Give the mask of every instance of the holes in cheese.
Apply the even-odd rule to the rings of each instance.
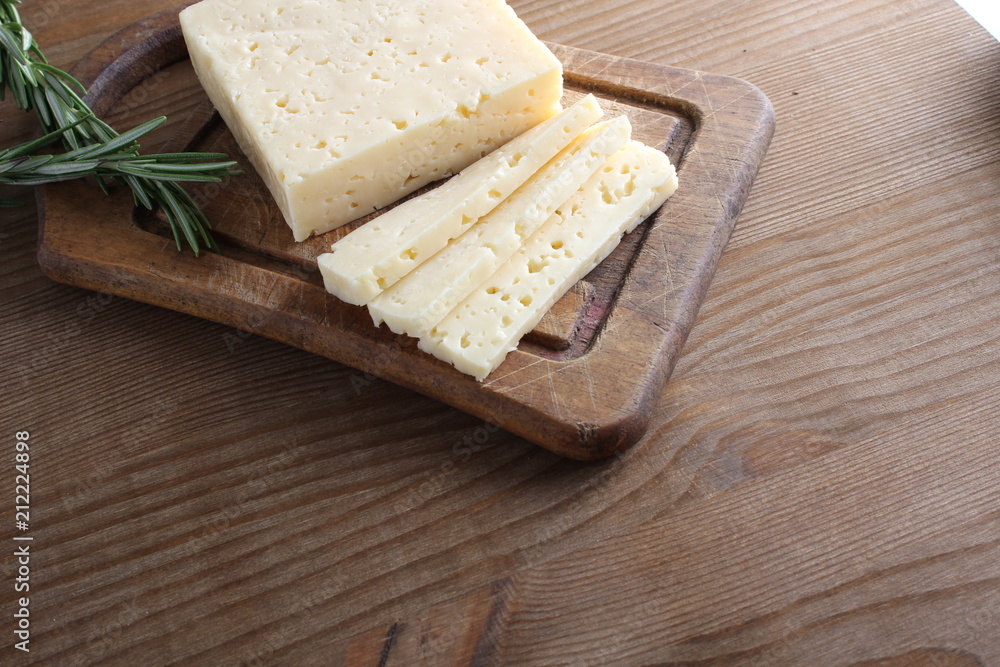
[[[617,245],[622,237],[655,211],[677,189],[676,171],[663,153],[636,142],[631,142],[607,161],[606,168],[600,170],[544,223],[511,258],[420,339],[419,348],[481,380],[494,370],[560,297],[607,256]]]
[[[298,240],[333,229],[395,201],[434,180],[459,171],[487,153],[560,111],[562,68],[558,60],[502,0],[411,0],[389,3],[360,0],[203,0],[180,13],[181,25],[194,68],[212,102],[267,185]],[[357,175],[363,176],[353,199],[345,195],[345,182]]]
[[[333,245],[330,252],[320,256],[318,262],[327,290],[342,300],[357,305],[366,304],[421,263],[439,251],[477,220],[491,211],[585,130],[600,118],[602,112],[595,98],[589,95],[581,101],[494,151],[436,189],[402,204],[346,236]],[[403,259],[399,254],[408,249],[414,250],[413,258]]]
[[[384,321],[394,332],[419,337],[424,335],[476,287],[486,279],[521,246],[523,242],[584,184],[610,157],[630,140],[631,126],[627,118],[621,117],[594,126],[583,133],[500,205],[462,235],[373,300],[368,306],[376,326]]]

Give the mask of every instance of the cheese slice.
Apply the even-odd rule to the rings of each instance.
[[[420,340],[418,347],[481,381],[494,370],[560,297],[607,256],[618,244],[622,236],[655,211],[677,188],[676,172],[664,153],[631,141],[627,146],[610,158],[604,166],[532,236],[516,254]]]
[[[275,198],[297,241],[335,228],[396,201],[432,181],[456,172],[561,110],[562,65],[502,0],[408,0],[404,2],[377,2],[366,0],[206,0],[184,10],[179,18],[194,68],[211,100]]]
[[[327,290],[344,301],[357,305],[366,304],[464,232],[474,223],[497,206],[585,130],[600,118],[603,113],[594,97],[589,95],[569,109],[530,130],[466,169],[440,187],[397,206],[333,244],[331,252],[319,256],[318,262]]]
[[[376,326],[384,321],[392,331],[422,337],[474,289],[491,275],[565,202],[616,152],[629,142],[632,128],[627,118],[622,117],[596,125],[585,132],[500,205],[445,248],[375,298],[368,306]]]

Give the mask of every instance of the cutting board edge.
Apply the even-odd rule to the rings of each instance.
[[[563,456],[586,460],[602,459],[620,453],[641,439],[651,414],[651,405],[666,383],[704,294],[704,289],[698,288],[689,296],[697,302],[689,309],[690,321],[686,326],[662,328],[663,336],[650,348],[649,366],[652,370],[622,403],[623,407],[604,411],[599,417],[581,414],[571,418],[566,412],[566,406],[555,406],[560,415],[553,417],[551,406],[544,406],[539,412],[535,427],[526,424],[522,414],[494,421],[505,428]],[[115,83],[112,76],[90,95],[121,95],[152,72],[140,66],[141,58],[122,58],[122,53],[129,53],[128,42],[137,38],[147,42],[158,35],[168,41],[171,36],[162,30],[164,19],[175,21],[179,7],[152,16],[116,34],[92,52],[106,58],[117,50],[116,63],[122,61],[129,70],[130,84],[110,93],[108,87]],[[69,257],[53,246],[45,232],[45,215],[41,214],[39,261],[46,275],[61,282],[108,292],[109,285],[97,280],[88,280],[74,272],[87,258],[78,258],[75,266],[67,261]],[[461,400],[381,369],[378,375],[487,419],[506,414],[504,408],[525,408],[504,394],[497,404],[485,410],[483,400]],[[85,79],[101,80],[108,70],[107,66],[94,71],[93,60],[89,55],[75,72]],[[767,135],[767,142],[755,142],[762,157],[773,130],[773,110],[769,118],[763,113],[756,131]],[[612,57],[553,44],[555,51],[590,60]],[[227,318],[208,318],[257,333],[263,332],[245,322]],[[122,295],[158,305],[162,303],[129,287]],[[638,67],[649,68],[655,73],[687,71],[628,60]],[[685,99],[665,97],[662,91],[655,92],[657,107],[666,99],[684,106]],[[716,77],[732,81],[758,92],[752,85],[731,77]],[[308,349],[313,346],[299,345],[277,334],[274,339]],[[708,264],[716,265],[723,248],[719,247]],[[359,364],[325,353],[329,358],[358,367]],[[727,240],[736,218],[721,231]],[[144,52],[170,47],[154,43],[152,50],[147,43]],[[544,422],[547,433],[541,438],[537,426]],[[745,191],[735,206],[738,212],[745,198]],[[43,210],[45,195],[43,191],[38,194]],[[710,279],[697,281],[706,289]],[[186,307],[165,306],[190,313]],[[749,175],[751,183],[759,162]],[[769,111],[770,103],[761,95]]]

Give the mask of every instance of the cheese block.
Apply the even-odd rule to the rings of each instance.
[[[359,0],[203,0],[180,13],[181,25],[194,68],[208,95],[275,198],[297,241],[335,228],[396,201],[432,181],[458,171],[561,110],[562,65],[502,0],[410,0],[390,3]]]
[[[596,125],[585,132],[500,205],[445,248],[375,298],[368,306],[376,326],[384,321],[394,333],[405,333],[415,337],[423,336],[476,287],[490,276],[565,202],[617,151],[630,140],[631,126],[627,118],[622,117]]]
[[[627,146],[610,158],[606,164],[530,238],[516,254],[420,340],[419,347],[481,381],[497,367],[525,334],[530,331],[559,298],[606,257],[618,244],[622,236],[655,211],[677,188],[676,172],[664,153],[631,141]]]
[[[357,305],[366,304],[464,232],[473,224],[497,206],[585,130],[603,115],[594,96],[588,96],[576,104],[532,129],[475,163],[441,186],[392,209],[333,244],[330,252],[319,256],[318,262],[327,290],[344,301]]]

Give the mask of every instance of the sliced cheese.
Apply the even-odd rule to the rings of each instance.
[[[607,256],[618,244],[622,236],[651,214],[677,189],[676,172],[664,153],[631,141],[627,146],[610,158],[604,166],[532,236],[516,254],[420,340],[419,348],[481,380],[494,370],[560,297]]]
[[[393,332],[417,337],[423,336],[474,289],[491,275],[565,202],[615,153],[630,140],[631,126],[627,118],[622,117],[596,125],[585,132],[500,205],[445,248],[415,269],[371,302],[368,306],[376,326],[384,321]]]
[[[357,305],[366,304],[464,232],[474,223],[496,207],[602,115],[596,99],[589,95],[569,109],[530,130],[472,165],[438,188],[404,203],[349,234],[333,245],[330,252],[320,256],[318,262],[327,290],[344,301]]]
[[[297,241],[335,228],[396,201],[432,181],[456,172],[561,110],[562,65],[502,0],[410,0],[390,3],[361,0],[205,0],[182,11],[180,21],[194,68],[208,95],[275,198]]]

